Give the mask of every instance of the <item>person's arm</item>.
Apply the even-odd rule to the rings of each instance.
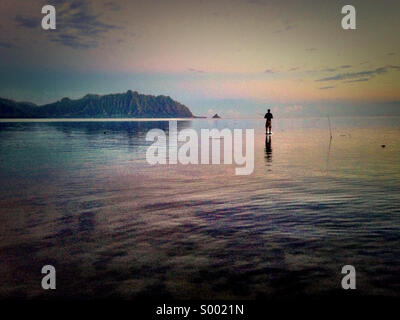
[[[273,119],[273,114],[271,114],[271,119]]]
[[[265,114],[264,118],[266,119],[267,118],[267,114]]]

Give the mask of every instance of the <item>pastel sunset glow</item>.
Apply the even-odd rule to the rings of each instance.
[[[3,0],[0,9],[1,28],[0,49],[0,96],[14,100],[47,103],[66,97],[79,98],[88,92],[102,94],[135,90],[143,93],[168,95],[190,107],[195,114],[204,115],[211,109],[224,114],[234,114],[238,117],[250,117],[264,111],[266,105],[283,114],[297,105],[311,114],[317,107],[328,107],[331,113],[346,114],[350,105],[352,111],[361,114],[366,106],[399,114],[400,110],[400,24],[399,19],[400,3],[395,1],[351,1],[357,12],[357,30],[343,30],[341,26],[341,8],[348,3],[343,1],[218,0],[214,1],[188,0],[163,1],[159,0],[135,1],[120,0],[88,1],[51,1],[57,11],[57,30],[41,30],[41,8],[47,1],[24,1]]]

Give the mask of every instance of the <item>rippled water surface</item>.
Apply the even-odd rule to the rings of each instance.
[[[400,294],[400,124],[399,118],[357,119],[333,118],[333,138],[330,142],[327,119],[287,120],[275,121],[273,137],[266,140],[262,121],[222,120],[178,121],[178,128],[255,128],[255,169],[251,176],[235,176],[235,165],[148,165],[144,157],[150,143],[145,140],[146,133],[153,128],[169,129],[167,121],[0,122],[0,297],[37,297],[48,296],[88,298],[101,297],[136,298],[251,298],[341,294],[341,267],[349,263],[357,268],[357,294],[394,296]],[[46,264],[55,265],[57,272],[57,290],[50,293],[41,291],[41,267]]]

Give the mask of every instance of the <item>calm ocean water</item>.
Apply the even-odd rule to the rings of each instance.
[[[92,298],[96,297],[139,298],[232,298],[293,297],[309,295],[341,295],[342,265],[351,264],[357,269],[357,295],[400,296],[400,118],[332,118],[333,138],[330,144],[327,119],[291,120],[287,119],[275,120],[271,141],[266,141],[262,120],[203,120],[179,121],[178,128],[255,128],[255,170],[251,176],[235,176],[234,165],[166,165],[150,166],[145,159],[147,131],[153,128],[169,129],[167,121],[0,122],[0,297],[57,297]],[[41,267],[46,264],[55,265],[57,272],[57,289],[50,292],[41,290]]]

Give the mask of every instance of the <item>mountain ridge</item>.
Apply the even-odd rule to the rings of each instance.
[[[158,95],[159,96],[139,94],[137,91],[128,90],[127,92],[102,95],[94,94],[87,94],[83,97],[79,99],[72,99],[65,97],[55,102],[39,106],[29,102],[18,102],[8,99],[0,98],[0,118],[119,118],[123,117],[134,118],[193,118],[194,116],[188,107],[174,100],[170,96]]]

